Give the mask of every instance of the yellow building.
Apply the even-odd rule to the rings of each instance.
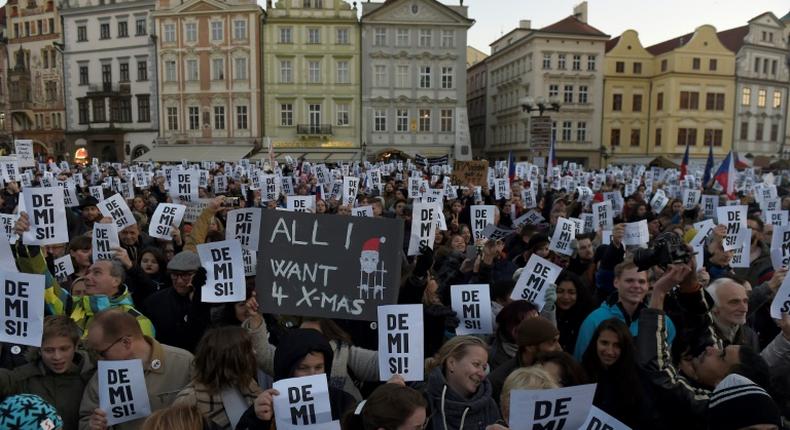
[[[606,58],[603,143],[616,162],[641,163],[660,155],[680,161],[688,143],[691,158],[705,159],[708,153],[708,146],[713,145],[714,156],[721,158],[731,149],[734,111],[735,69],[735,54],[722,44],[713,26],[703,25],[691,33],[643,49],[635,31],[629,30],[612,42]],[[634,109],[641,98],[641,112]]]

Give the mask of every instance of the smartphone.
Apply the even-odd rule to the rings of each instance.
[[[222,205],[223,208],[229,208],[238,207],[239,205],[239,197],[225,197],[223,202]]]

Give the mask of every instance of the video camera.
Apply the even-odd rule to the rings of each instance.
[[[664,269],[670,264],[676,263],[683,264],[688,264],[692,256],[688,250],[687,246],[676,232],[667,231],[659,234],[655,239],[651,248],[639,249],[635,251],[633,260],[639,271],[644,271],[656,265]]]

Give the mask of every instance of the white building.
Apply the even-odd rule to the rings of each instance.
[[[85,148],[87,157],[97,157],[104,161],[128,160],[150,149],[158,134],[158,100],[156,80],[156,58],[151,13],[154,6],[154,0],[117,0],[110,2],[99,0],[65,0],[60,13],[63,18],[64,70],[66,109],[66,141],[71,155],[81,148]]]

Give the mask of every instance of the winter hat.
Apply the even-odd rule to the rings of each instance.
[[[744,376],[734,373],[724,378],[716,387],[711,395],[708,406],[708,428],[719,430],[735,430],[758,425],[773,424],[781,428],[781,421],[779,409],[768,393],[762,388]]]
[[[290,330],[282,337],[274,355],[273,364],[274,375],[273,376],[275,381],[292,377],[297,365],[301,362],[303,358],[312,352],[324,353],[324,367],[328,378],[332,367],[333,355],[333,351],[329,342],[323,334],[317,330],[297,328]]]
[[[0,404],[0,428],[5,429],[30,430],[40,430],[44,429],[59,430],[63,428],[63,421],[54,407],[38,396],[30,394],[22,394],[8,397]]]
[[[537,345],[544,342],[552,340],[560,333],[552,322],[545,318],[538,316],[539,317],[527,318],[520,323],[517,328],[516,342],[520,350],[525,347]]]
[[[189,251],[182,251],[175,255],[170,261],[167,266],[167,270],[177,272],[193,272],[198,270],[201,266],[200,258],[195,252]]]

